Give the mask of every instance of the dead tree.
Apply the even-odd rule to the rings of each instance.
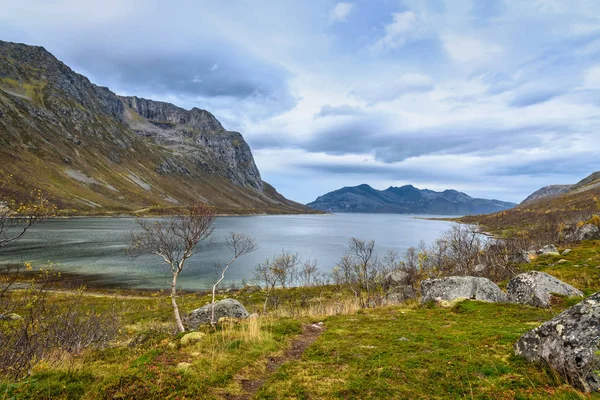
[[[216,326],[215,315],[215,309],[214,309],[216,290],[217,286],[222,282],[229,267],[240,257],[251,252],[255,251],[258,247],[255,241],[249,236],[242,234],[231,232],[226,240],[226,245],[233,253],[233,258],[227,263],[221,266],[221,278],[213,285],[212,292],[211,326]]]
[[[213,223],[216,217],[214,209],[202,202],[187,208],[184,214],[165,218],[153,219],[138,218],[137,223],[142,230],[131,232],[129,249],[130,253],[135,256],[143,254],[154,254],[161,257],[168,266],[172,275],[171,290],[171,300],[178,330],[181,332],[185,331],[181,318],[176,300],[177,294],[177,279],[186,266],[186,261],[196,253],[200,242],[209,238],[213,231]]]

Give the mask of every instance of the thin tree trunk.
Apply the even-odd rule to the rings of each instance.
[[[171,300],[173,307],[176,321],[179,332],[184,332],[185,330],[181,318],[176,300],[176,288],[177,274],[174,274],[171,286]]]

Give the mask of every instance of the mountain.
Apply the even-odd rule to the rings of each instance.
[[[421,190],[411,185],[399,187],[391,187],[382,191],[374,189],[368,185],[364,184],[354,187],[347,187],[331,192],[319,197],[307,206],[316,210],[331,212],[395,213],[437,214],[454,215],[466,215],[488,213],[505,210],[515,206],[515,203],[473,198],[464,193],[453,190],[447,190],[440,192],[425,189]]]
[[[595,214],[600,213],[600,171],[593,173],[574,185],[570,186],[568,190],[552,196],[543,196],[531,201],[522,203],[516,207],[499,213],[464,217],[461,221],[467,223],[478,223],[494,230],[512,229],[539,224],[545,224],[550,225],[556,221],[569,222],[585,221]]]
[[[519,204],[525,204],[530,203],[539,199],[549,197],[554,197],[564,193],[568,192],[573,185],[549,185],[551,186],[546,186],[534,192]]]
[[[76,213],[98,214],[134,211],[144,209],[157,210],[204,200],[224,213],[299,213],[312,211],[303,205],[287,200],[262,180],[249,146],[240,133],[226,130],[210,112],[196,108],[185,110],[172,104],[133,97],[120,97],[107,88],[94,85],[85,77],[76,73],[43,48],[0,41],[0,181],[0,201],[23,201],[28,199],[32,190],[42,190],[55,205]]]

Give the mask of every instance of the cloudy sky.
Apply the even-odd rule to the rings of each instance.
[[[600,0],[350,0],[343,2],[324,0],[230,0],[226,1],[156,0],[0,0],[0,39],[42,45],[75,70],[118,93],[168,101],[187,108],[198,107],[212,111],[227,129],[241,131],[251,146],[263,178],[288,197],[304,203],[339,187],[367,183],[378,189],[406,184],[437,190],[452,188],[477,196],[520,202],[529,192],[548,184],[574,183],[600,167]]]

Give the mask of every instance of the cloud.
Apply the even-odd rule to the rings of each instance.
[[[374,87],[367,87],[360,89],[355,89],[350,93],[372,104],[374,103],[393,100],[405,94],[413,92],[426,92],[432,90],[434,86],[433,81],[427,76],[420,74],[406,74],[384,84]]]
[[[588,69],[584,73],[584,85],[586,89],[600,89],[600,65],[595,65]]]
[[[517,94],[509,103],[509,106],[514,107],[526,107],[546,102],[560,95],[562,91],[555,89],[547,89],[543,88],[541,89],[537,89]]]
[[[334,116],[350,116],[362,114],[362,110],[360,108],[354,107],[348,105],[332,106],[327,104],[322,106],[320,110],[315,116],[316,118],[320,118]]]
[[[455,33],[447,33],[442,36],[443,43],[446,50],[453,60],[462,63],[466,63],[483,59],[489,59],[496,56],[502,52],[502,47],[489,43],[484,42],[474,37]]]
[[[339,2],[331,9],[329,14],[329,18],[332,23],[337,22],[347,22],[349,14],[350,15],[356,6],[352,3],[344,2]]]
[[[395,13],[392,15],[393,21],[384,27],[384,35],[377,40],[372,46],[372,50],[376,52],[383,52],[393,50],[403,46],[411,37],[417,27],[417,17],[413,11],[406,11],[405,12]]]

